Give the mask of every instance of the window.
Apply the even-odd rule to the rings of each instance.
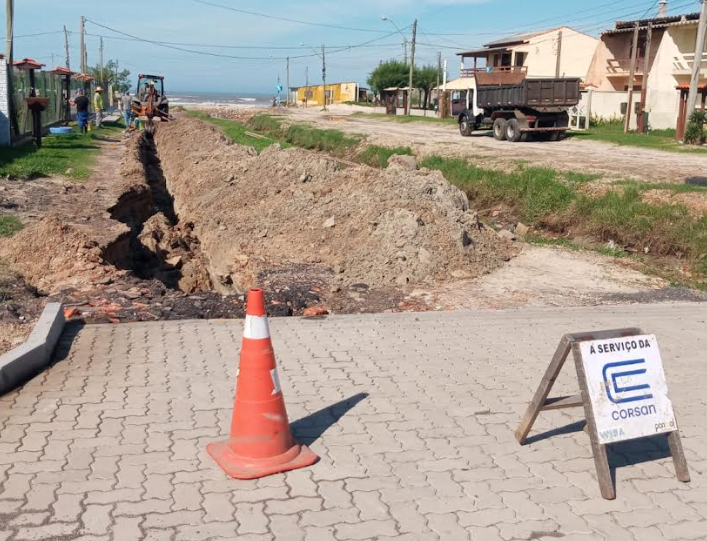
[[[646,46],[647,37],[646,34],[639,34],[637,52],[637,58],[641,59],[645,58]],[[631,38],[629,50],[629,58],[632,58],[633,52],[633,35],[631,35]]]
[[[525,65],[525,61],[527,57],[527,53],[519,52],[516,53],[515,62],[515,66],[517,67],[521,67]]]

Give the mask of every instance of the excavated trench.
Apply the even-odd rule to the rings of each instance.
[[[122,195],[114,206],[108,209],[112,218],[127,225],[130,231],[106,247],[102,257],[117,268],[132,271],[136,277],[146,280],[156,279],[170,289],[191,293],[211,290],[211,283],[202,263],[199,239],[193,234],[193,224],[181,223],[174,209],[174,200],[169,192],[153,138],[141,137],[138,154],[143,167],[145,184],[134,186]]]
[[[140,164],[140,179],[132,184],[108,211],[113,219],[126,225],[130,229],[103,248],[102,257],[104,261],[130,274],[143,283],[142,290],[151,293],[137,301],[151,303],[150,297],[160,296],[158,316],[165,316],[164,310],[171,311],[168,318],[191,317],[243,317],[243,292],[224,281],[223,276],[211,276],[208,255],[204,253],[193,223],[183,220],[175,210],[174,198],[168,188],[168,182],[161,163],[155,139],[142,136],[133,155]],[[294,286],[283,281],[283,285],[277,284],[269,289],[268,311],[271,315],[282,316],[300,315],[309,306],[319,304],[321,300],[311,282]],[[273,271],[268,277],[277,276]],[[216,280],[219,287],[213,287]],[[154,287],[157,282],[162,287]]]

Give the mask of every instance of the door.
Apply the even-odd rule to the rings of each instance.
[[[451,106],[451,110],[452,116],[456,116],[462,112],[466,108],[467,102],[467,90],[456,90],[452,91],[451,98],[452,103]]]

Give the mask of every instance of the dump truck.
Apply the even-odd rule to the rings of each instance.
[[[469,87],[465,92],[456,94],[462,99],[453,103],[452,114],[457,118],[461,135],[470,136],[474,130],[492,129],[495,139],[516,142],[532,137],[541,140],[557,141],[569,128],[569,117],[568,110],[580,102],[580,80],[576,78],[526,78],[524,73],[476,73],[469,83]]]

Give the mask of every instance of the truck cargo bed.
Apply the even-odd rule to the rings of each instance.
[[[517,84],[481,85],[477,87],[477,103],[480,108],[488,109],[505,108],[531,108],[535,109],[546,108],[571,107],[578,104],[580,100],[579,87],[580,80],[576,78],[538,79],[527,79]]]

